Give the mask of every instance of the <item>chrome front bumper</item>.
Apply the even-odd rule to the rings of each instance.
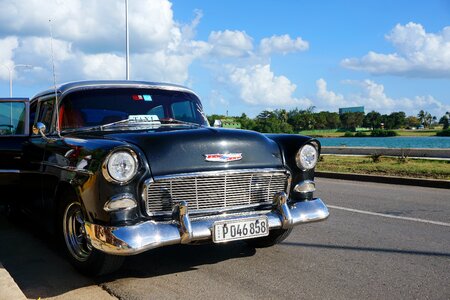
[[[243,218],[247,218],[260,215],[265,215],[268,217],[270,230],[282,228],[287,229],[299,224],[325,220],[329,215],[328,209],[321,199],[317,198],[310,201],[298,202],[291,205],[287,204],[287,198],[285,193],[281,193],[275,196],[274,203],[274,207],[271,211],[261,212],[255,212],[237,215],[235,214],[230,215],[226,214],[208,217],[191,219],[188,213],[188,207],[186,203],[182,202],[174,208],[173,215],[173,221],[165,222],[146,221],[132,226],[115,227],[103,226],[86,222],[85,225],[86,232],[92,246],[101,251],[115,255],[134,255],[151,249],[174,244],[185,244],[196,241],[208,240],[212,240],[212,229],[214,222],[228,219],[233,220]]]

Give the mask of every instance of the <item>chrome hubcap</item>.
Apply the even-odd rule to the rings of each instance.
[[[92,247],[87,239],[84,224],[84,219],[82,214],[81,207],[79,203],[71,203],[66,209],[64,213],[63,224],[63,231],[66,244],[67,247],[72,256],[79,261],[86,261],[92,251]]]

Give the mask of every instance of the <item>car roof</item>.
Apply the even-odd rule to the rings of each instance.
[[[143,88],[160,89],[187,92],[195,94],[192,90],[186,87],[179,85],[167,83],[154,82],[142,81],[118,80],[92,80],[88,81],[82,81],[70,82],[59,85],[56,88],[57,93],[64,94],[70,91],[79,90],[91,89],[112,88]],[[55,93],[55,89],[53,87],[46,90],[35,95],[32,99],[34,99],[46,95],[50,94]]]

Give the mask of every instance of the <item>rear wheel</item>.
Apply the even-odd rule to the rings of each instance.
[[[59,220],[58,224],[61,240],[66,253],[71,263],[83,274],[91,276],[96,276],[110,273],[119,269],[123,262],[124,257],[111,255],[102,252],[92,247],[87,238],[84,225],[84,216],[80,202],[73,196],[69,196],[62,204],[59,213]]]
[[[288,237],[292,231],[292,228],[288,229],[275,229],[270,231],[268,236],[263,237],[259,238],[246,240],[247,244],[252,247],[259,248],[263,248],[272,246],[276,244],[280,243]]]

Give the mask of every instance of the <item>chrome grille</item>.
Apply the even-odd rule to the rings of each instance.
[[[287,190],[289,176],[285,171],[261,169],[263,170],[242,170],[238,172],[210,172],[190,174],[159,178],[154,181],[146,183],[143,195],[145,199],[147,212],[150,215],[163,215],[171,213],[173,205],[181,201],[187,201],[191,213],[240,208],[248,206],[256,206],[260,204],[271,203],[275,193]]]

